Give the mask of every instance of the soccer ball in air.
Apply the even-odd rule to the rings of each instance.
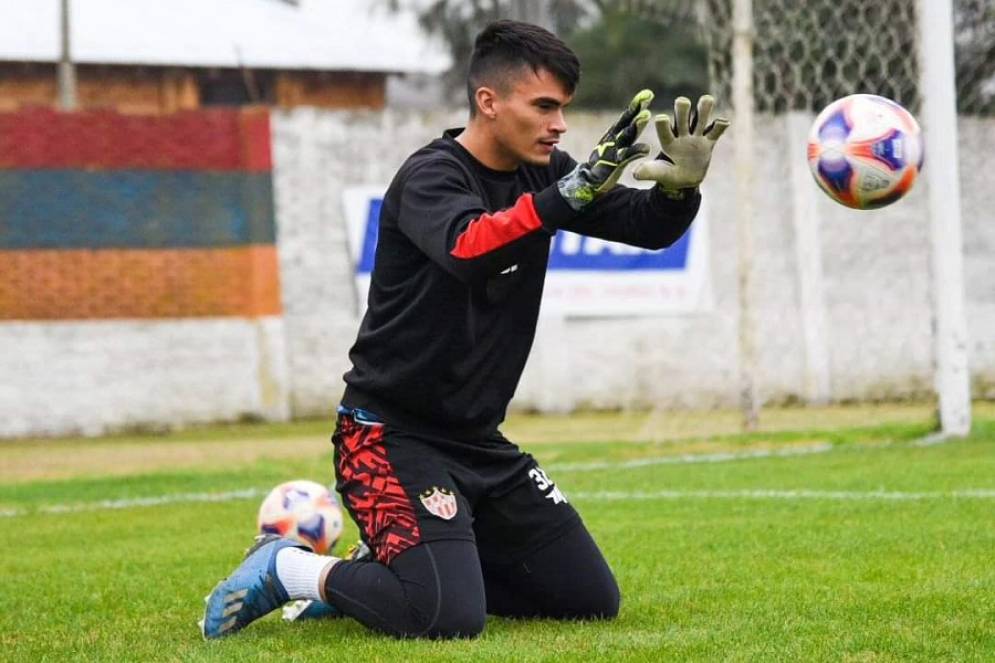
[[[816,182],[835,201],[854,209],[876,209],[897,201],[911,189],[922,166],[924,153],[920,128],[914,117],[899,104],[884,97],[867,94],[854,94],[832,102],[817,117],[811,129],[808,142],[808,162]]]
[[[272,490],[262,502],[258,515],[258,528],[260,533],[270,533],[298,540],[312,548],[317,554],[324,554],[332,548],[340,537],[343,527],[342,512],[335,497],[324,485],[308,480],[295,480],[280,484]]]

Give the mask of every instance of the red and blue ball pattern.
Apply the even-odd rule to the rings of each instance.
[[[814,178],[821,188],[837,202],[855,209],[876,209],[893,203],[909,192],[923,164],[923,148],[920,128],[914,117],[896,102],[876,95],[856,94],[837,100],[825,108],[813,123],[808,144],[808,161]]]
[[[269,493],[260,506],[257,525],[260,533],[269,533],[297,540],[307,545],[318,554],[324,554],[331,550],[341,535],[343,527],[342,512],[333,494],[323,485],[309,480],[294,480],[279,485]]]

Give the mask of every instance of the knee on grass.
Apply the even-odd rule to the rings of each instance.
[[[618,616],[620,607],[620,592],[617,584],[611,576],[593,584],[582,585],[577,593],[572,596],[563,598],[553,610],[556,618],[570,620],[612,620]]]
[[[409,605],[406,616],[390,629],[391,634],[400,638],[456,639],[465,638],[473,638],[479,636],[484,630],[486,616],[482,600],[479,608],[456,605],[447,606],[445,602],[440,605],[426,605],[416,599]]]
[[[484,629],[486,616],[483,607],[478,611],[443,611],[432,626],[424,631],[424,637],[435,639],[449,639],[474,638],[480,635]]]
[[[393,605],[393,609],[380,614],[379,624],[371,624],[398,638],[452,639],[477,637],[483,632],[486,618],[484,596],[475,592],[457,591],[446,591],[445,587],[441,593],[416,586],[409,586],[401,602],[391,591],[378,596],[380,587],[372,587],[366,596],[373,605],[387,606]]]

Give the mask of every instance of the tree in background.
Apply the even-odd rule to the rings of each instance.
[[[679,93],[693,98],[708,89],[724,104],[730,104],[732,0],[379,0],[393,10],[405,8],[416,13],[423,28],[446,41],[455,64],[446,75],[447,88],[454,99],[462,99],[465,69],[475,35],[490,21],[508,17],[540,24],[559,34],[580,56],[584,72],[574,105],[585,108],[614,108],[636,90],[646,86],[658,93],[657,107],[665,107]],[[758,111],[779,112],[789,109],[819,110],[830,101],[860,88],[879,92],[915,108],[918,104],[915,29],[897,29],[896,25],[914,25],[915,5],[909,0],[817,0],[753,0],[757,32],[766,36],[755,54],[755,84]],[[995,4],[990,0],[954,0],[958,109],[964,114],[995,115]],[[860,58],[865,44],[886,42],[879,58]]]
[[[447,88],[455,100],[464,96],[465,70],[475,35],[488,23],[501,17],[539,23],[558,34],[577,52],[582,64],[582,77],[574,105],[581,108],[614,109],[639,89],[647,87],[655,91],[661,108],[679,94],[695,97],[708,89],[707,54],[688,0],[441,0],[384,0],[390,9],[404,8],[415,11],[424,30],[442,38],[449,48],[454,64],[445,76]]]
[[[693,16],[681,19],[673,14],[653,14],[635,13],[623,3],[611,3],[590,26],[578,28],[567,36],[566,41],[578,54],[581,60],[583,75],[574,104],[584,108],[613,109],[635,91],[644,88],[652,89],[657,95],[656,107],[669,107],[675,97],[682,95],[695,99],[708,90],[707,52]]]

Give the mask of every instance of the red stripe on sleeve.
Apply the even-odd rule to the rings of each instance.
[[[490,214],[485,213],[473,220],[459,236],[451,253],[456,258],[471,259],[495,250],[516,240],[540,228],[542,223],[535,210],[532,194],[528,193],[520,196],[511,208]]]

